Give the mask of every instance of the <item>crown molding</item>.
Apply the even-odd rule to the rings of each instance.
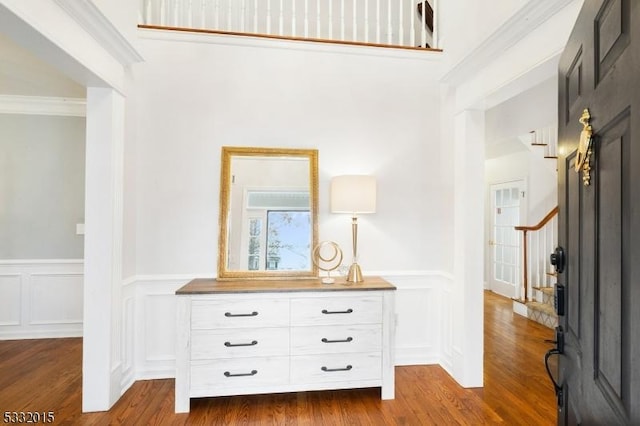
[[[120,32],[92,1],[88,0],[54,0],[57,4],[100,44],[110,54],[124,66],[143,61],[142,57],[132,45]]]
[[[453,86],[457,86],[478,73],[477,71],[493,61],[497,57],[528,35],[558,12],[576,0],[530,0],[522,8],[515,13],[495,31],[448,71],[442,78],[442,82]]]
[[[5,95],[0,95],[0,114],[7,114],[41,115],[58,116],[65,116],[86,117],[86,100],[79,98],[46,97],[32,96]]]

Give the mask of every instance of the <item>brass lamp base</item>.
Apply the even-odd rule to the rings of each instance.
[[[349,270],[347,277],[347,282],[352,282],[356,283],[364,281],[362,273],[360,267],[357,263],[354,262],[350,267]]]

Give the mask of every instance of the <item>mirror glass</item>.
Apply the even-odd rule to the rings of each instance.
[[[312,251],[317,243],[317,225],[318,185],[317,150],[265,148],[222,147],[218,279],[275,278],[305,278],[317,276],[317,268],[312,261]]]

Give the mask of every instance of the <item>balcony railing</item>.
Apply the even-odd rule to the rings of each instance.
[[[141,0],[140,27],[204,30],[217,33],[289,39],[421,49],[438,47],[437,9],[438,0],[423,1],[411,0]]]

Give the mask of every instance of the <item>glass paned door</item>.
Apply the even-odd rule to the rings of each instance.
[[[522,224],[522,212],[524,193],[524,181],[515,181],[491,186],[492,209],[491,220],[490,259],[491,290],[508,297],[515,297],[515,290],[521,279],[520,266],[520,238],[514,227]]]

